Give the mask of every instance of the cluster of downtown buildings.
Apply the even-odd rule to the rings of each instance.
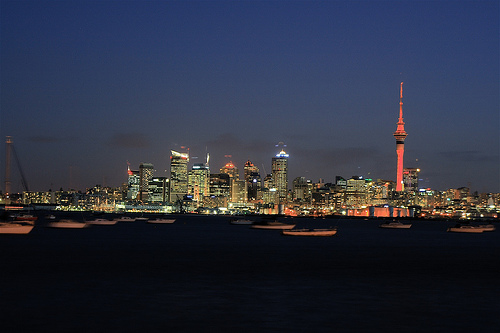
[[[138,170],[128,169],[128,181],[118,188],[96,186],[83,193],[74,191],[24,192],[20,195],[10,194],[7,189],[9,182],[6,175],[6,195],[0,195],[0,203],[6,203],[58,205],[62,209],[74,209],[120,211],[187,212],[242,214],[246,213],[300,215],[323,215],[338,214],[351,216],[390,217],[417,216],[455,218],[497,218],[500,210],[500,193],[472,193],[465,187],[440,191],[418,188],[419,168],[403,168],[404,142],[407,136],[403,119],[403,81],[400,87],[399,116],[395,133],[397,160],[396,181],[367,179],[360,176],[353,176],[347,179],[337,175],[334,183],[326,183],[320,179],[316,184],[303,177],[296,177],[290,185],[288,175],[288,155],[283,148],[272,160],[272,174],[262,175],[259,169],[249,160],[244,164],[242,179],[236,165],[230,161],[216,173],[210,172],[208,154],[206,163],[196,163],[189,169],[189,152],[170,151],[170,177],[155,177],[153,164],[141,163]],[[12,140],[7,136],[7,153],[11,148]],[[8,152],[7,165],[10,161]]]
[[[191,212],[209,214],[244,214],[248,213],[298,215],[323,215],[336,214],[354,216],[414,216],[470,218],[485,217],[496,218],[500,205],[500,195],[497,193],[471,194],[468,188],[450,189],[446,191],[435,191],[428,189],[420,189],[418,185],[419,168],[403,168],[403,188],[399,192],[395,181],[377,179],[377,180],[354,176],[350,178],[336,177],[334,183],[313,182],[303,177],[298,177],[289,182],[288,175],[288,154],[282,149],[271,161],[271,174],[262,175],[259,169],[250,160],[244,164],[242,176],[234,163],[230,162],[221,167],[216,174],[211,171],[208,163],[196,163],[189,167],[189,153],[172,150],[170,158],[170,177],[156,177],[153,164],[142,162],[137,170],[128,169],[128,180],[121,187],[115,188],[97,186],[88,189],[85,193],[74,191],[24,192],[20,196],[11,195],[11,203],[47,205],[53,208],[114,211]]]

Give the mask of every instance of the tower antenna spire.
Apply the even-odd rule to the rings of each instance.
[[[400,109],[399,122],[403,122],[403,107],[402,109],[403,103],[402,101],[403,97],[403,82],[401,82],[400,87]]]
[[[6,199],[11,193],[11,163],[12,140],[11,136],[6,136],[6,158],[5,163],[6,161],[5,170],[5,191]]]

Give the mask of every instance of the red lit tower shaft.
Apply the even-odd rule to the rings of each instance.
[[[407,135],[404,128],[403,113],[403,104],[402,100],[403,94],[403,82],[401,82],[400,89],[400,106],[399,119],[397,125],[397,130],[393,134],[396,139],[397,166],[397,176],[396,191],[403,191],[403,167],[404,145],[404,141]]]

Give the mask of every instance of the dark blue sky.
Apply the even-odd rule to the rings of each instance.
[[[395,132],[399,109],[399,83],[404,80],[405,160],[405,167],[421,167],[421,185],[438,190],[468,186],[480,192],[500,192],[499,79],[499,1],[78,1],[77,1],[1,1],[1,136],[12,136],[31,190],[43,190],[73,187],[80,189],[98,184],[117,186],[126,181],[127,160],[135,170],[141,162],[153,163],[159,176],[169,175],[169,150],[189,146],[193,162],[200,162],[208,150],[211,170],[215,172],[231,158],[241,171],[247,158],[268,174],[278,141],[286,142],[289,154],[289,180],[302,175],[313,181],[333,181],[336,175],[350,177],[354,175],[396,180]],[[13,187],[21,190],[19,177],[13,178]]]

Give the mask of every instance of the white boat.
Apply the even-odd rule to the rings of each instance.
[[[175,222],[175,219],[169,219],[163,218],[157,217],[159,218],[152,219],[148,219],[147,223],[160,224],[170,224]]]
[[[250,225],[254,224],[254,221],[246,219],[234,219],[230,221],[230,224],[239,225]]]
[[[97,219],[86,221],[87,224],[94,225],[114,225],[119,221],[113,220],[104,219],[100,218],[102,219]]]
[[[114,219],[114,221],[121,222],[133,222],[137,219],[133,218],[132,218],[128,216],[121,216],[123,217],[118,217]]]
[[[405,224],[401,222],[393,221],[394,222],[389,222],[383,223],[379,225],[380,228],[384,228],[401,229],[407,229],[411,228],[412,224],[411,223],[407,224]]]
[[[496,227],[492,224],[482,224],[484,225],[479,225],[476,227],[481,228],[482,228],[484,232],[495,231],[496,229]]]
[[[447,230],[448,232],[467,233],[481,233],[485,231],[485,229],[481,227],[468,224],[458,224],[453,227],[449,227]]]
[[[293,236],[332,236],[336,234],[338,229],[334,228],[329,228],[327,229],[300,229],[282,230],[282,235]]]
[[[137,217],[135,220],[135,221],[139,222],[143,221],[141,222],[146,222],[150,219],[146,217]]]
[[[88,224],[83,222],[78,222],[74,220],[68,219],[61,219],[60,221],[56,221],[48,223],[47,225],[48,227],[57,228],[64,228],[77,229],[84,228],[88,226]]]
[[[293,229],[295,226],[295,224],[287,224],[276,221],[271,221],[273,222],[257,223],[253,224],[250,228],[257,229],[265,229],[278,230]]]
[[[0,234],[28,234],[34,227],[34,223],[31,222],[33,221],[18,221],[14,222],[0,222]]]

